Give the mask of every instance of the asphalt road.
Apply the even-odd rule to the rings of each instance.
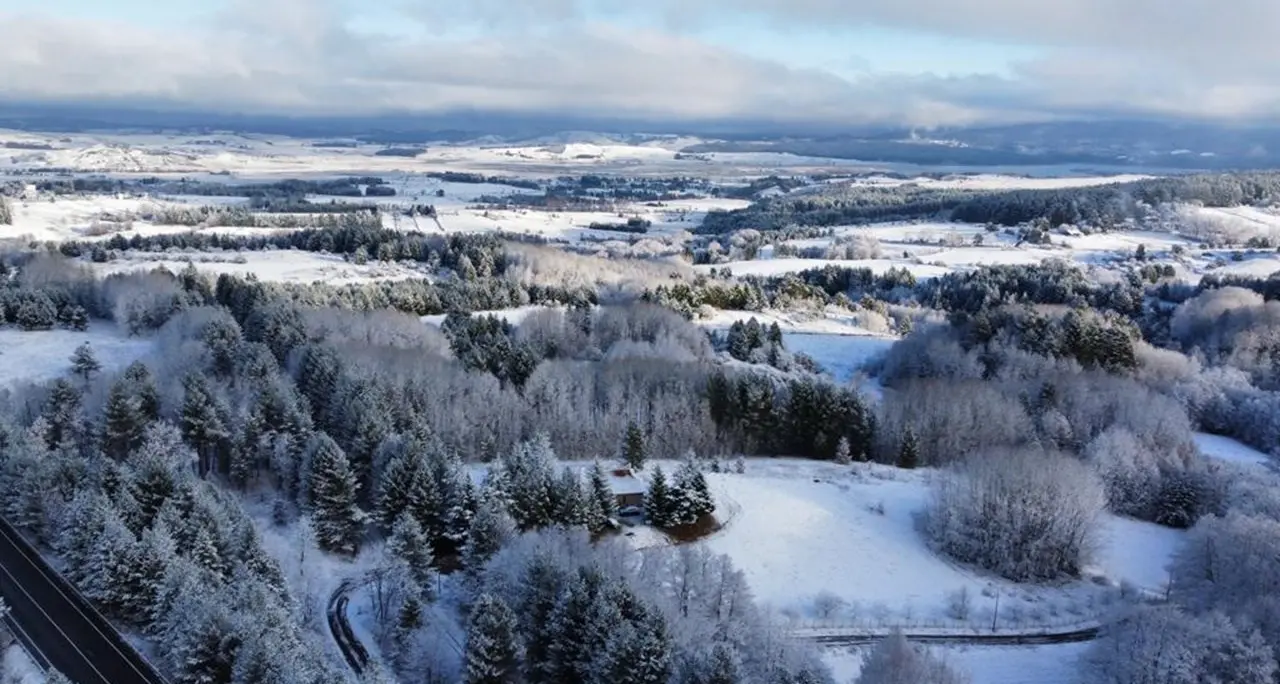
[[[47,664],[60,671],[76,684],[167,684],[154,670],[84,598],[57,575],[7,521],[0,519],[0,594],[12,610],[8,620],[15,628],[14,632],[41,665]]]

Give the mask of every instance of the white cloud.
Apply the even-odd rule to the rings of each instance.
[[[15,99],[139,99],[239,111],[314,113],[440,112],[467,109],[706,119],[744,118],[839,123],[874,121],[921,125],[1026,119],[1089,112],[1170,114],[1230,118],[1280,114],[1280,43],[1269,34],[1280,22],[1280,3],[1269,0],[1234,0],[1229,12],[1205,0],[1059,0],[1052,2],[1006,0],[648,0],[640,6],[620,0],[405,0],[401,29],[381,36],[353,30],[338,0],[236,0],[199,29],[167,30],[33,15],[0,16],[0,97]],[[692,29],[723,12],[753,13],[802,34],[806,28],[879,25],[963,38],[1037,45],[1043,56],[1014,66],[1012,77],[976,76],[963,78],[870,74],[849,81],[826,71],[798,69],[700,42]],[[620,15],[647,14],[652,21],[636,23]]]

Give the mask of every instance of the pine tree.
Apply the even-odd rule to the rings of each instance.
[[[587,494],[587,527],[593,533],[597,534],[609,527],[617,516],[617,500],[610,486],[602,464],[597,460],[593,465],[589,475],[589,481]]]
[[[72,383],[60,377],[54,384],[42,414],[46,426],[45,438],[49,449],[56,449],[60,446],[71,443],[80,435],[83,423],[82,416],[82,400],[80,392]]]
[[[715,512],[715,504],[705,477],[698,467],[691,451],[686,458],[676,476],[676,488],[680,492],[681,506],[688,510],[679,516],[687,525]]]
[[[462,559],[465,570],[473,577],[478,577],[485,565],[507,543],[516,535],[515,522],[507,515],[500,502],[488,496],[479,505],[469,527],[467,541],[462,550]]]
[[[919,446],[917,438],[914,431],[911,427],[907,427],[903,435],[901,444],[897,459],[897,467],[905,469],[916,469],[919,465]]]
[[[672,667],[671,656],[672,647],[665,620],[661,615],[654,613],[645,615],[637,621],[626,623],[611,633],[607,645],[601,655],[600,674],[601,680],[614,684],[666,684],[670,681]]]
[[[152,373],[144,363],[136,361],[130,364],[125,370],[122,377],[130,383],[134,395],[138,400],[143,415],[148,422],[158,420],[160,409],[160,398]]]
[[[134,395],[132,383],[122,379],[112,385],[105,408],[105,422],[103,434],[103,450],[110,457],[122,462],[141,445],[147,421],[142,409],[141,401]]]
[[[701,684],[739,684],[743,681],[740,662],[733,650],[727,644],[719,643],[713,649],[704,673],[700,679]]]
[[[846,436],[841,436],[837,444],[834,459],[837,464],[844,465],[848,465],[852,463],[852,459],[849,441]]]
[[[199,460],[199,473],[205,474],[215,469],[221,453],[230,437],[230,433],[223,418],[223,412],[211,392],[207,382],[202,375],[192,373],[184,381],[184,395],[181,413],[181,429],[183,437],[196,452]]]
[[[424,607],[421,599],[415,593],[409,593],[403,600],[398,610],[395,627],[392,638],[396,655],[401,659],[407,659],[415,633],[425,625]]]
[[[85,342],[76,348],[71,358],[72,368],[72,372],[86,382],[94,375],[100,371],[102,367],[96,358],[88,342]]]
[[[633,471],[640,471],[644,469],[646,458],[646,447],[644,434],[633,421],[628,426],[623,448],[623,460]]]
[[[352,555],[357,551],[364,515],[357,505],[359,484],[344,453],[332,439],[321,433],[313,440],[309,462],[310,470],[307,474],[309,503],[313,512],[317,544],[324,550]]]
[[[604,651],[609,635],[613,634],[621,621],[621,616],[605,595],[606,579],[595,568],[582,568],[570,584],[553,611],[546,626],[552,635],[548,650],[549,658],[544,672],[547,682],[590,682],[596,655]]]
[[[511,684],[517,681],[519,673],[518,666],[517,620],[515,615],[501,599],[486,593],[480,595],[472,608],[468,629],[465,662],[467,684]]]
[[[434,585],[435,569],[435,558],[432,552],[430,541],[415,518],[407,512],[401,514],[393,526],[391,537],[387,540],[387,552],[407,565],[415,582],[426,591]]]
[[[165,526],[157,524],[154,528],[145,530],[131,552],[131,564],[126,573],[124,581],[128,588],[122,607],[124,616],[136,624],[148,625],[151,621],[153,608],[158,602],[170,564],[174,562],[176,551],[173,541]]]
[[[676,515],[675,507],[677,502],[673,498],[670,486],[660,466],[656,466],[650,479],[650,483],[645,501],[645,510],[649,523],[655,527],[664,529],[674,526]]]
[[[577,473],[571,469],[565,468],[556,482],[554,492],[554,499],[556,506],[554,517],[556,524],[567,528],[587,526],[588,521],[588,511],[587,502],[584,496],[580,479]]]
[[[532,440],[519,444],[502,459],[501,467],[493,473],[493,486],[502,492],[508,503],[508,512],[522,530],[531,530],[547,526],[551,523],[555,511],[553,506],[555,478],[554,467],[556,456],[545,434],[540,434]]]
[[[384,527],[389,528],[406,512],[412,515],[425,532],[425,523],[429,521],[429,507],[436,494],[436,485],[431,471],[420,448],[411,444],[404,452],[392,458],[385,468],[379,481],[379,488],[375,504],[378,517]]]

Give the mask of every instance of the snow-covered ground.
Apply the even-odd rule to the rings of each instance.
[[[108,370],[122,367],[146,354],[152,347],[150,339],[124,336],[110,324],[94,323],[87,331],[81,332],[57,329],[46,331],[25,331],[8,327],[0,328],[0,388],[21,381],[41,381],[59,377],[67,373],[71,367],[70,357],[77,347],[85,342],[89,343],[98,361]]]
[[[502,319],[514,326],[518,326],[527,317],[535,312],[554,307],[549,307],[538,305],[529,305],[521,307],[473,312],[472,315],[477,317],[492,316]],[[421,320],[425,323],[436,326],[442,325],[447,315],[443,314],[422,316]]]
[[[341,255],[295,250],[265,250],[267,251],[166,253],[126,252],[117,260],[99,264],[90,264],[97,273],[106,274],[152,270],[161,267],[175,273],[185,268],[189,258],[200,271],[216,276],[224,273],[243,276],[253,274],[263,281],[305,283],[320,281],[337,285],[384,280],[401,280],[415,278],[428,278],[432,275],[412,262],[383,262],[371,260],[362,265],[345,260]]]
[[[852,378],[857,370],[873,359],[885,353],[898,339],[893,337],[799,333],[784,333],[783,337],[785,346],[789,351],[803,353],[816,361],[839,382],[846,382]]]
[[[0,653],[0,684],[45,684],[46,678],[44,674],[32,661],[30,657],[18,644],[14,643]]]
[[[785,459],[749,459],[745,474],[713,473],[707,476],[719,503],[731,512],[724,529],[701,542],[713,551],[729,555],[746,576],[757,598],[792,620],[795,627],[887,628],[895,625],[946,631],[989,629],[999,595],[998,627],[1003,630],[1043,629],[1085,624],[1099,618],[1117,598],[1115,589],[1088,580],[1054,585],[1020,585],[952,563],[932,551],[917,528],[918,517],[927,504],[931,470],[906,471],[875,465],[840,466],[835,464]],[[1172,544],[1163,531],[1108,520],[1109,541],[1101,551],[1096,568],[1113,584],[1158,585]],[[970,615],[956,620],[949,608],[949,599],[962,589],[970,593]],[[825,614],[814,600],[822,593],[839,599]]]
[[[1088,648],[1089,643],[1069,643],[1065,644],[1026,646],[930,646],[931,651],[954,668],[970,675],[974,684],[1088,684],[1081,661]],[[867,647],[824,650],[823,659],[829,665],[838,684],[850,684],[860,674]]]
[[[758,311],[724,310],[717,309],[712,311],[709,317],[694,319],[698,324],[711,329],[726,329],[736,322],[740,321],[745,323],[754,317],[762,326],[768,326],[776,323],[784,333],[827,335],[873,336],[883,337],[886,333],[879,330],[871,330],[861,324],[859,313],[833,307],[823,311],[790,311],[774,310]]]
[[[1201,452],[1209,457],[1232,463],[1250,465],[1272,465],[1276,462],[1265,454],[1251,447],[1231,438],[1205,433],[1195,433],[1194,438],[1196,443]]]
[[[1186,532],[1157,525],[1152,523],[1107,514],[1104,519],[1097,565],[1104,576],[1124,581],[1145,592],[1158,595],[1165,593],[1169,583],[1168,565],[1185,540]]]

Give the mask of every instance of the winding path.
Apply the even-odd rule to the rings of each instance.
[[[349,602],[349,594],[358,584],[353,580],[349,579],[343,581],[330,596],[327,608],[327,619],[331,634],[348,665],[359,676],[369,667],[369,658],[367,650],[355,635],[350,625],[347,615],[347,609]]]

